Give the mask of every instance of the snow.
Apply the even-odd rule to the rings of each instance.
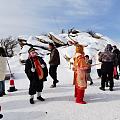
[[[10,59],[9,58],[9,63],[13,72],[15,76],[15,86],[18,90],[18,91],[11,93],[5,92],[8,94],[0,99],[0,103],[2,107],[2,113],[4,116],[3,120],[79,120],[120,120],[119,107],[120,109],[120,82],[119,80],[115,80],[115,84],[114,91],[109,91],[107,87],[106,90],[107,91],[103,91],[99,90],[100,83],[100,79],[97,79],[96,69],[95,65],[92,69],[91,75],[94,83],[91,87],[88,80],[88,87],[85,94],[85,99],[87,103],[87,104],[83,105],[77,104],[75,103],[74,92],[74,86],[72,85],[73,79],[73,72],[69,67],[68,63],[67,62],[64,58],[64,54],[71,58],[74,54],[75,47],[73,46],[69,46],[71,47],[65,47],[59,48],[59,50],[61,57],[61,64],[58,68],[58,78],[59,82],[57,87],[55,88],[50,88],[51,83],[52,85],[52,80],[50,76],[48,76],[48,81],[44,83],[44,91],[43,89],[42,95],[46,100],[45,102],[41,102],[37,100],[35,95],[35,104],[31,105],[29,102],[28,87],[29,89],[29,81],[26,76],[24,72],[24,65],[19,64],[19,56],[17,55]],[[106,40],[101,41],[93,39],[84,33],[84,35],[82,35],[83,39],[82,40],[80,35],[76,37],[76,40],[82,41],[85,44],[89,44],[89,47],[86,47],[85,53],[91,55],[96,55],[97,52],[98,54],[97,48],[101,50],[103,50],[104,46],[107,44]],[[48,64],[49,56],[46,56],[45,55],[44,59]],[[6,81],[6,90],[8,89],[9,89],[9,81]],[[112,40],[111,43],[115,43]],[[26,53],[26,49],[24,49],[25,51]]]
[[[52,43],[52,39],[51,41],[47,36],[36,36],[36,38],[41,39],[49,43]]]
[[[48,47],[48,45],[43,43],[39,42],[36,37],[30,36],[27,41],[28,44],[37,45],[41,46]]]

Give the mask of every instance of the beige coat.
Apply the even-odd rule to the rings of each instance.
[[[3,81],[5,78],[6,68],[7,64],[6,61],[7,61],[5,57],[1,57],[0,55],[0,81]]]

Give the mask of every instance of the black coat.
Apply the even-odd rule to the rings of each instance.
[[[35,72],[32,72],[31,70],[32,66],[35,70],[35,67],[32,59],[27,59],[26,61],[25,68],[25,72],[29,80],[31,81],[35,80],[33,81],[39,81],[39,79],[36,69]],[[44,75],[42,81],[46,81],[47,79],[48,74],[48,70],[46,64],[42,58],[38,56],[37,56],[42,66],[42,64],[46,67],[42,68],[43,70]]]

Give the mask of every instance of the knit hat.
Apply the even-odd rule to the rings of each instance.
[[[36,50],[36,49],[32,47],[28,50],[28,54],[29,53]]]
[[[55,45],[53,43],[49,43],[50,46],[54,47]]]
[[[113,49],[111,44],[107,44],[106,49],[105,47],[105,51],[112,51],[112,49]]]
[[[76,53],[79,53],[84,54],[84,47],[82,45],[78,44],[76,46]]]

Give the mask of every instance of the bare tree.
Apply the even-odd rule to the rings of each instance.
[[[14,40],[10,35],[10,37],[1,39],[0,41],[0,45],[4,48],[8,57],[12,57],[14,54],[14,48],[17,46],[18,42],[15,38]]]
[[[92,36],[92,37],[97,39],[101,39],[101,37],[95,34],[97,33],[91,30],[89,30],[86,32]]]
[[[64,34],[65,33],[65,29],[62,29],[61,34]]]

